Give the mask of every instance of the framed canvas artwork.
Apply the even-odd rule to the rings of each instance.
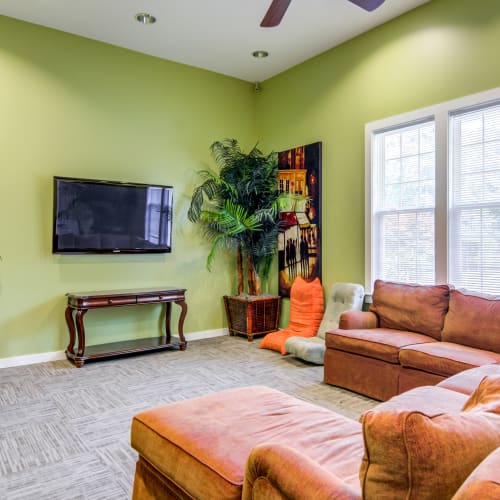
[[[289,200],[283,208],[280,215],[282,225],[278,238],[279,295],[289,298],[291,285],[296,277],[300,276],[307,280],[311,280],[317,277],[321,278],[321,162],[322,142],[318,142],[298,147],[278,153],[278,180],[280,192],[290,194]]]

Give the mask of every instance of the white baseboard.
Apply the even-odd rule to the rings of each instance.
[[[65,351],[56,351],[54,352],[49,352],[26,355],[4,358],[0,358],[0,369],[4,368],[54,361],[66,359]],[[220,329],[208,330],[196,332],[186,333],[185,338],[188,342],[193,341],[221,336],[229,334],[227,328],[222,328]]]
[[[222,328],[220,329],[208,330],[196,332],[186,333],[185,336],[186,341],[198,340],[216,337],[220,336],[229,335],[229,332],[227,328]]]
[[[55,352],[49,352],[34,354],[18,356],[6,358],[0,358],[0,369],[3,368],[32,364],[59,360],[66,359],[65,352],[63,351],[57,351]]]

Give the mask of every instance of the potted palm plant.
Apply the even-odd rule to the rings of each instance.
[[[279,212],[282,196],[278,190],[277,175],[278,167],[276,154],[263,154],[256,146],[247,153],[243,152],[235,138],[213,142],[210,148],[213,158],[219,167],[219,171],[204,170],[199,173],[203,182],[194,189],[188,214],[189,221],[201,224],[211,245],[207,260],[207,267],[210,271],[218,249],[231,249],[235,255],[238,296],[224,296],[230,334],[246,334],[250,341],[255,334],[278,330],[280,306],[280,296],[261,295],[261,279],[267,279],[273,259],[277,250],[277,238],[280,226]]]

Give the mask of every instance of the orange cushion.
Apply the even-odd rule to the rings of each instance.
[[[297,277],[292,284],[290,295],[290,318],[288,326],[284,329],[280,331],[270,333],[264,337],[259,346],[261,348],[273,349],[286,355],[285,342],[291,336],[312,337],[316,335],[323,317],[324,309],[324,304],[323,289],[319,278],[309,281],[304,280],[302,277]]]
[[[259,345],[259,348],[263,348],[273,350],[280,352],[284,355],[287,353],[285,347],[286,340],[292,335],[285,329],[269,333],[263,338]]]
[[[456,290],[452,290],[450,295],[449,310],[446,316],[442,333],[442,340],[500,353],[500,300],[492,298],[487,298],[474,295],[468,295]]]
[[[379,317],[379,327],[422,333],[440,340],[445,317],[448,307],[450,288],[446,285],[429,286],[394,283],[376,280],[374,284],[373,301],[369,309]]]
[[[290,330],[292,335],[307,337],[311,337],[316,335],[324,313],[324,299],[323,288],[318,277],[311,281],[307,281],[298,276],[294,281],[291,289],[290,304],[290,319],[287,329]]]
[[[481,388],[481,384],[472,403],[464,405],[467,410],[457,413],[425,415],[422,412],[389,408],[385,411],[368,411],[362,417],[365,451],[360,471],[360,477],[364,498],[370,499],[383,498],[389,490],[393,498],[413,498],[421,500],[429,500],[437,498],[451,498],[475,467],[490,453],[500,445],[500,415],[492,411],[484,411],[492,408],[490,398],[496,387],[497,381],[490,381]]]

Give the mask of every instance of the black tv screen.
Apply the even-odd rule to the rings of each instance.
[[[146,253],[153,252],[160,253],[171,252],[173,190],[172,186],[167,186],[61,177],[54,177],[54,212],[53,235],[53,253],[63,254],[70,253]]]

